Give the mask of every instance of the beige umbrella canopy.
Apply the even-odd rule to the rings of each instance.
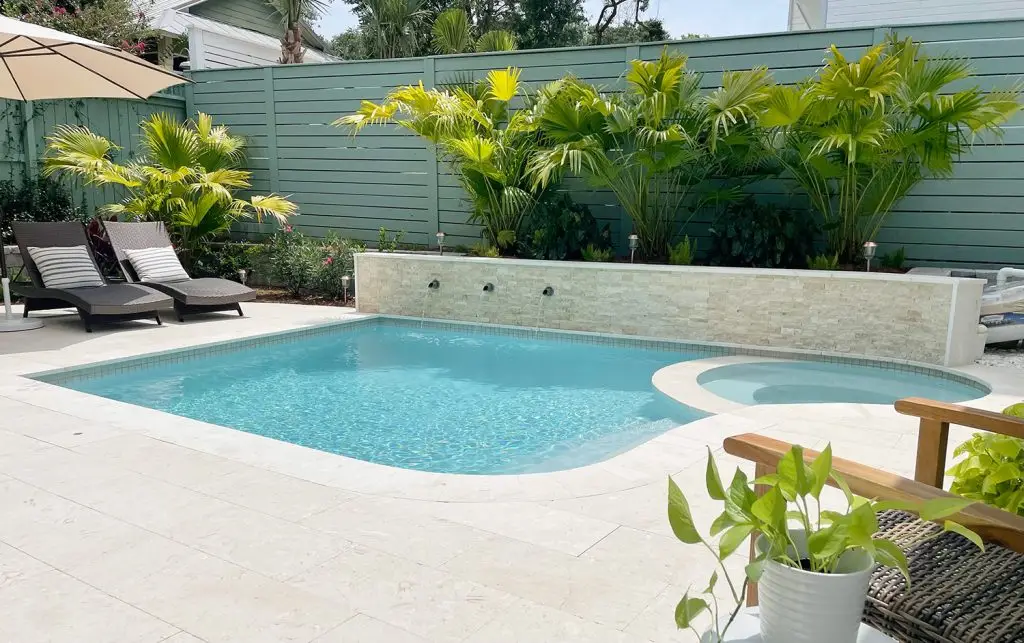
[[[181,76],[106,45],[51,29],[0,16],[0,98],[26,101],[56,99],[97,98],[143,99],[165,88],[191,81]],[[43,324],[39,320],[13,317],[11,309],[9,283],[4,248],[0,241],[0,275],[5,313],[0,319],[0,333],[38,328]],[[0,225],[5,214],[0,210]]]
[[[165,88],[190,81],[182,76],[149,63],[137,57],[94,41],[51,29],[0,16],[0,98],[29,101],[36,100],[82,98],[108,98],[143,99]]]

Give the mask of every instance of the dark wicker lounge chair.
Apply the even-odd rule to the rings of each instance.
[[[232,310],[243,316],[241,302],[256,299],[256,291],[240,283],[220,278],[199,278],[169,282],[141,282],[173,298],[175,310],[179,321],[184,321],[184,315]],[[127,255],[127,250],[172,246],[170,239],[162,222],[104,222],[105,228],[122,271],[129,282],[139,282],[138,277]]]
[[[31,280],[31,284],[14,283],[16,293],[25,298],[24,317],[33,311],[69,308],[76,308],[88,332],[92,332],[93,321],[121,321],[137,319],[152,319],[161,324],[158,311],[171,305],[170,298],[149,288],[133,284],[107,284],[99,287],[77,288],[47,288],[28,250],[29,247],[60,247],[85,246],[95,266],[97,264],[83,225],[79,223],[55,223],[13,222],[12,226],[26,270]]]

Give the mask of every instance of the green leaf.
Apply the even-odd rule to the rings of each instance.
[[[1020,402],[1005,408],[1002,413],[1006,415],[1020,418],[1024,418],[1024,402]]]
[[[779,487],[773,487],[752,504],[751,513],[766,526],[770,527],[772,532],[785,532],[786,513],[787,503]]]
[[[748,521],[752,515],[749,510],[757,497],[753,490],[749,488],[747,476],[743,471],[737,468],[727,491],[725,510],[735,522],[739,523]]]
[[[709,580],[709,583],[703,593],[706,594],[711,594],[716,586],[718,578],[717,570],[712,573],[712,575]]]
[[[874,551],[876,562],[899,570],[906,580],[908,588],[911,582],[909,574],[908,562],[903,551],[891,541],[884,539],[873,539]]]
[[[763,573],[763,569],[765,564],[765,559],[761,558],[752,562],[745,566],[745,573],[748,579],[753,582],[757,582]]]
[[[668,515],[671,528],[678,539],[687,544],[695,544],[701,542],[701,538],[696,530],[688,504],[681,490],[669,477],[669,489]]]
[[[706,473],[706,485],[709,496],[713,499],[721,501],[726,499],[725,491],[715,462],[709,447]]]
[[[777,466],[777,472],[779,476],[779,486],[786,500],[793,501],[796,497],[807,495],[811,488],[808,478],[808,469],[803,460],[803,450],[801,446],[795,444],[780,460]]]
[[[728,512],[722,512],[712,523],[710,529],[710,534],[713,536],[717,535],[726,529],[736,524],[736,521],[730,516]]]
[[[847,525],[843,522],[838,522],[826,528],[815,531],[809,536],[807,541],[808,551],[813,559],[820,560],[833,558],[843,552],[847,547],[849,534]]]
[[[984,478],[982,489],[984,493],[996,493],[997,486],[1005,482],[1022,478],[1020,469],[1014,462],[1004,462]]]
[[[923,520],[933,521],[941,519],[958,513],[975,502],[968,499],[955,496],[950,497],[936,498],[924,502],[919,508],[918,513]]]
[[[849,544],[856,547],[867,548],[872,540],[872,536],[878,529],[877,517],[873,507],[869,501],[861,504],[848,514],[845,522]]]
[[[708,604],[703,600],[699,598],[690,598],[686,592],[678,604],[675,610],[675,618],[678,629],[684,629],[689,628],[695,618],[708,609]]]
[[[810,469],[813,473],[813,482],[811,486],[811,496],[815,498],[819,497],[830,476],[832,465],[832,450],[830,442],[813,462]]]
[[[747,524],[741,524],[732,527],[724,533],[719,542],[719,559],[724,560],[736,550],[750,534],[754,529],[753,525]]]
[[[836,484],[843,492],[849,506],[853,507],[854,501],[854,497],[849,486],[845,480],[837,471],[833,471],[831,474],[832,479],[836,482]]]
[[[970,529],[958,523],[951,521],[945,521],[943,526],[944,531],[954,532],[966,538],[976,545],[982,552],[985,550],[984,544],[980,536]]]

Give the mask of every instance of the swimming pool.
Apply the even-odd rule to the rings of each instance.
[[[654,372],[671,363],[703,356],[695,353],[563,341],[546,337],[528,338],[477,332],[462,333],[409,324],[377,323],[300,340],[152,366],[127,373],[69,381],[69,388],[359,459],[405,468],[444,473],[507,474],[560,470],[604,460],[679,425],[706,415],[659,394],[650,382]]]
[[[512,474],[546,472],[592,464],[624,452],[668,430],[707,416],[704,412],[672,400],[653,388],[653,373],[674,363],[709,357],[723,351],[694,345],[449,324],[434,324],[391,318],[377,318],[272,338],[256,338],[224,347],[198,347],[188,351],[38,376],[68,388],[370,462],[423,471],[470,474]],[[746,404],[792,402],[890,402],[901,397],[916,395],[955,402],[984,395],[980,388],[923,373],[823,362],[761,362],[713,368],[697,380],[715,394]]]
[[[727,365],[708,370],[698,376],[697,382],[711,392],[726,399],[743,404],[780,404],[836,402],[890,404],[904,397],[920,397],[949,402],[959,402],[983,396],[989,392],[978,385],[926,374],[881,367],[829,362],[801,361],[768,361]]]

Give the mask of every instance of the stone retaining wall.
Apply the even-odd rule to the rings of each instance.
[[[511,325],[854,354],[947,365],[972,362],[981,348],[977,331],[983,280],[894,274],[584,263],[366,253],[356,255],[357,309],[364,312]],[[441,286],[435,291],[426,286],[436,278]],[[550,297],[541,294],[549,286],[555,291]],[[494,285],[493,292],[484,292],[486,282]]]

